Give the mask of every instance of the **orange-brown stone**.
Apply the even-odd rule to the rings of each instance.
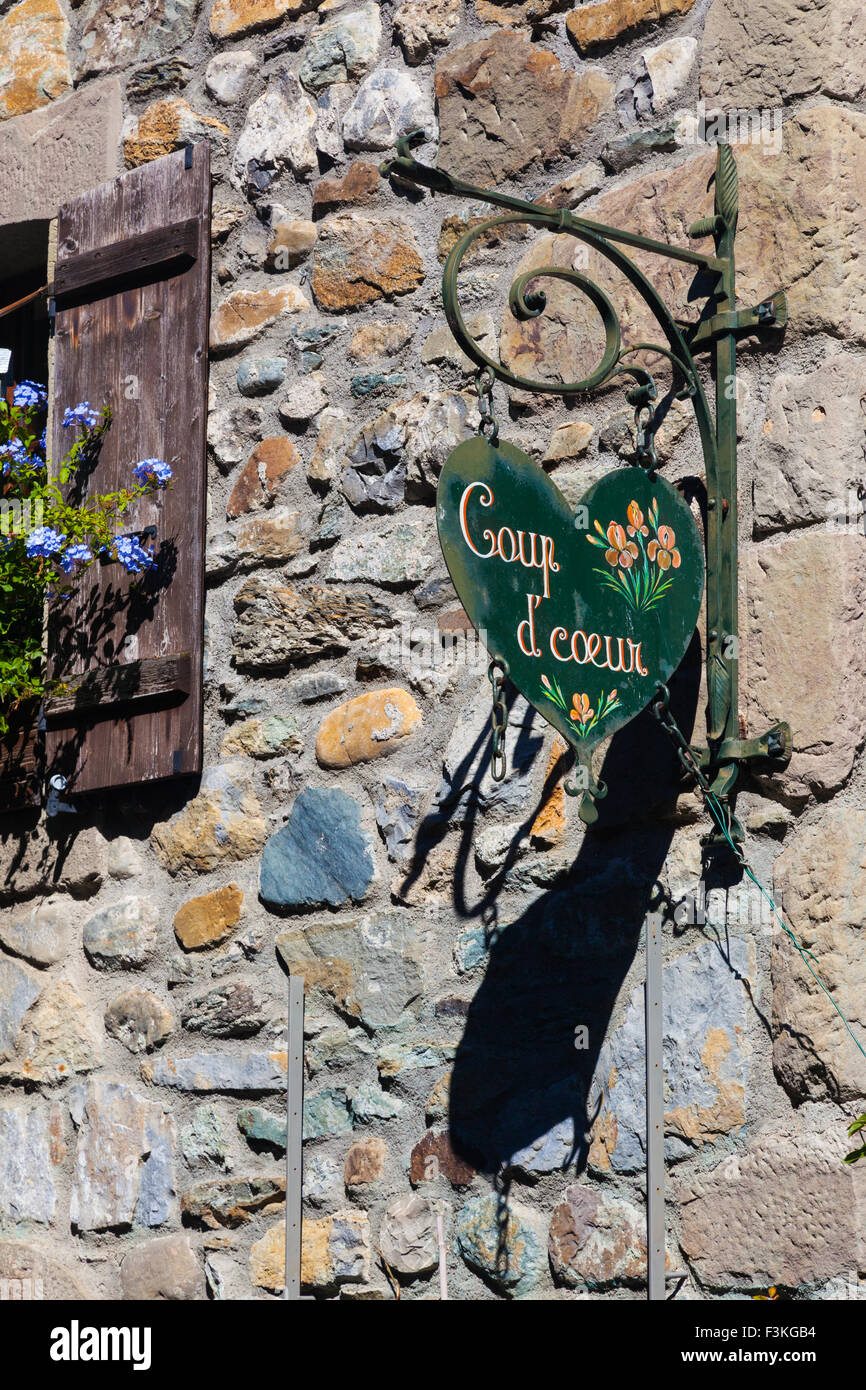
[[[552,847],[560,841],[566,827],[565,794],[561,779],[566,763],[567,747],[563,740],[556,736],[551,747],[544,783],[545,794],[530,830],[531,839],[545,847]]]
[[[279,289],[237,290],[220,304],[212,316],[210,336],[210,347],[217,351],[244,345],[253,340],[258,333],[275,322],[281,315],[301,312],[310,307],[306,298],[296,286],[288,285]]]
[[[358,160],[353,163],[342,178],[328,178],[320,180],[313,190],[313,209],[323,211],[340,205],[353,204],[369,201],[381,186],[381,180],[377,166],[366,161]]]
[[[253,562],[287,560],[299,553],[306,543],[306,536],[301,527],[301,513],[284,508],[279,508],[265,516],[255,516],[247,519],[238,527],[236,540],[239,554]]]
[[[182,946],[189,950],[213,946],[224,940],[240,919],[244,893],[236,884],[231,883],[212,892],[192,898],[179,909],[174,920],[175,935]]]
[[[377,1136],[355,1141],[347,1152],[344,1167],[344,1182],[346,1187],[366,1186],[377,1182],[383,1175],[387,1149],[384,1140]]]
[[[69,26],[58,0],[21,0],[0,19],[0,119],[17,116],[46,105],[72,86],[72,77],[66,50]]]
[[[456,1188],[469,1186],[475,1176],[476,1170],[453,1150],[448,1132],[436,1133],[430,1130],[411,1150],[409,1176],[413,1187],[425,1182],[434,1182],[443,1176]]]
[[[438,627],[444,634],[465,633],[472,630],[472,623],[462,606],[441,614],[438,620]]]
[[[312,281],[314,295],[320,306],[326,310],[339,311],[355,308],[382,298],[407,293],[418,287],[424,278],[424,269],[412,229],[404,220],[394,217],[374,220],[347,212],[322,225]]]
[[[595,3],[582,4],[568,16],[566,23],[569,34],[582,51],[597,49],[611,44],[619,38],[631,35],[657,21],[671,15],[688,13],[696,0],[596,0]]]
[[[341,705],[323,720],[316,743],[316,757],[321,767],[341,768],[376,759],[393,751],[397,744],[414,732],[421,722],[421,713],[413,697],[404,689],[392,688],[359,696]]]
[[[267,249],[267,263],[269,268],[276,270],[287,269],[305,259],[316,243],[318,232],[315,224],[306,219],[290,219],[276,224]]]
[[[266,438],[255,447],[235,484],[226,509],[227,517],[231,519],[271,506],[291,471],[300,462],[300,455],[295,445],[285,436]]]
[[[210,32],[217,38],[232,38],[273,23],[283,18],[293,18],[308,10],[316,7],[316,0],[214,0],[210,18]]]
[[[136,128],[124,139],[124,157],[127,168],[136,167],[166,155],[196,140],[207,138],[218,143],[227,141],[231,132],[226,125],[212,117],[199,115],[182,97],[153,102],[141,113]]]

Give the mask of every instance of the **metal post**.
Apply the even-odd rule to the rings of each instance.
[[[665,1295],[664,1133],[663,1052],[662,929],[661,913],[648,914],[646,921],[646,970],[645,993],[647,1211],[648,1301],[664,1301]]]
[[[302,1171],[304,1048],[304,981],[302,976],[290,975],[288,993],[287,1103],[286,1170],[286,1217],[285,1299],[300,1300],[300,1288],[302,1213]]]

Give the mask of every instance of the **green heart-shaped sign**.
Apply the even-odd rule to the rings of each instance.
[[[507,664],[509,678],[540,713],[567,739],[587,766],[592,748],[643,710],[681,662],[695,629],[702,595],[704,566],[701,536],[687,503],[670,485],[638,468],[622,468],[605,476],[587,491],[576,509],[569,506],[551,479],[515,446],[474,438],[460,445],[447,459],[438,485],[437,516],[440,543],[459,598],[492,656]]]

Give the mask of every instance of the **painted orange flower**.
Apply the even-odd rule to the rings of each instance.
[[[585,694],[573,694],[573,706],[570,715],[571,719],[576,723],[585,724],[594,715],[594,710],[590,705],[588,696]]]
[[[606,536],[609,547],[605,553],[605,559],[612,567],[618,565],[624,569],[630,568],[639,554],[638,548],[634,541],[627,539],[625,529],[617,523],[612,521],[608,526]]]
[[[643,514],[636,501],[632,500],[627,509],[628,519],[629,523],[626,528],[629,536],[633,537],[639,533],[646,537],[649,533],[648,527],[644,523],[644,519]]]
[[[658,540],[652,539],[647,548],[647,554],[650,561],[656,560],[661,569],[665,570],[671,567],[676,568],[680,566],[681,559],[679,551],[675,547],[675,533],[669,526],[659,525],[657,533]]]

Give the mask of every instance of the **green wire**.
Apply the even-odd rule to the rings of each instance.
[[[825,985],[812,967],[811,961],[817,962],[817,958],[797,941],[793,931],[783,919],[772,897],[760,882],[746,862],[741,850],[735,845],[728,832],[724,813],[714,794],[707,790],[706,795],[707,803],[725,838],[741,863],[746,873],[769,903],[778,921],[805,962],[808,969],[818,985],[830,1001],[843,1023],[852,1040],[862,1055],[866,1058],[866,1051],[855,1035],[848,1020]]]

